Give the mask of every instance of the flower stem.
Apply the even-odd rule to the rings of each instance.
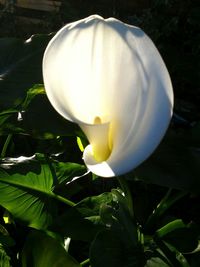
[[[166,243],[160,239],[155,237],[154,240],[166,257],[169,262],[168,263],[171,267],[175,266],[178,267],[189,266],[183,255],[179,252],[175,250],[177,249],[172,250],[168,247]],[[179,259],[178,255],[183,256]]]
[[[84,266],[90,262],[90,259],[89,258],[80,263],[81,266]]]
[[[7,137],[2,150],[1,154],[1,158],[4,158],[6,155],[6,151],[7,153],[8,146],[12,138],[12,134],[9,134]]]
[[[150,229],[155,223],[160,216],[164,214],[164,212],[168,209],[177,201],[183,197],[188,193],[184,191],[177,192],[179,193],[172,196],[171,197],[172,189],[169,189],[164,197],[160,202],[156,208],[153,212],[149,217],[144,228],[145,231]]]
[[[61,196],[54,193],[53,192],[51,196],[55,199],[61,202],[63,202],[63,203],[68,205],[69,206],[73,207],[77,204]]]
[[[69,206],[73,207],[77,204],[73,202],[72,201],[65,198],[61,196],[56,194],[53,192],[51,192],[51,197],[61,202],[63,202],[63,203],[68,205]],[[48,157],[46,157],[46,161],[48,165],[52,175],[54,182],[58,181],[57,180],[57,178],[55,170],[53,166],[52,167],[52,162],[50,161]]]
[[[122,177],[117,177],[117,179],[119,183],[121,188],[124,193],[127,200],[128,208],[129,212],[132,218],[133,216],[134,218],[134,213],[133,204],[131,192],[128,184],[124,176],[120,176]]]

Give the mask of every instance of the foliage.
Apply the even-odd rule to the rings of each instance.
[[[199,243],[200,228],[199,207],[198,203],[200,190],[199,177],[199,130],[199,71],[199,9],[195,1],[158,1],[154,0],[152,6],[139,12],[129,13],[115,4],[115,15],[138,25],[146,30],[158,46],[172,75],[175,91],[175,113],[168,132],[160,146],[150,158],[135,170],[125,176],[112,179],[103,179],[88,173],[81,159],[82,155],[79,147],[88,143],[78,126],[66,121],[55,112],[49,103],[44,90],[41,69],[42,56],[45,48],[53,34],[36,34],[26,41],[16,38],[0,38],[0,147],[1,155],[0,178],[0,266],[33,266],[37,267],[62,266],[122,267],[143,266],[149,267],[164,266],[184,266],[197,267],[200,263]],[[86,3],[82,12],[70,1],[64,1],[63,6],[69,9],[63,20],[77,19],[88,12]],[[114,11],[111,7],[106,11],[104,6],[98,6],[103,15]],[[95,5],[90,9],[95,10]]]

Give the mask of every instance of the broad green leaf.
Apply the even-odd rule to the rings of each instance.
[[[63,235],[71,237],[73,239],[78,240],[89,241],[93,240],[96,235],[100,230],[105,229],[105,227],[100,217],[100,208],[102,204],[110,203],[112,200],[112,193],[104,193],[100,195],[92,197],[88,197],[79,202],[76,206],[67,211],[57,218],[52,227],[52,231],[57,231]]]
[[[14,246],[15,245],[15,241],[9,236],[5,235],[7,236],[0,234],[0,244],[2,244],[4,246],[10,247],[8,246]]]
[[[17,116],[18,112],[18,111],[19,110],[15,109],[10,108],[10,109],[5,110],[1,112],[0,113],[0,124],[1,128],[2,126],[6,121],[7,119],[13,115]]]
[[[84,175],[87,171],[85,165],[77,164],[78,163],[64,162],[55,162],[54,164],[58,181],[59,184],[63,183],[70,182],[71,179],[75,177]]]
[[[39,94],[30,100],[25,101],[31,101],[28,105],[24,113],[22,113],[22,120],[20,124],[24,131],[32,135],[32,136],[47,139],[49,139],[59,135],[60,136],[69,136],[73,135],[76,136],[79,129],[77,125],[73,123],[68,121],[59,115],[53,108],[50,103],[45,94]]]
[[[165,225],[156,231],[156,233],[159,238],[163,238],[165,236],[169,233],[178,229],[182,229],[187,227],[186,226],[182,220],[181,219],[177,219],[175,220],[170,222]]]
[[[6,253],[9,252],[10,254],[10,247],[13,247],[15,244],[15,242],[13,238],[12,239],[8,232],[4,226],[0,224],[0,267],[11,267],[10,260],[11,260],[9,255]]]
[[[128,241],[131,246],[137,247],[138,243],[138,230],[137,226],[134,221],[133,217],[130,214],[128,209],[127,202],[125,198],[122,194],[121,190],[117,189],[113,189],[112,191],[113,199],[113,203],[109,204],[105,204],[101,205],[100,212],[100,214],[102,221],[112,229],[116,231],[123,232],[121,239],[125,241],[128,245]]]
[[[99,230],[102,230],[103,226],[98,224],[99,223],[95,223],[82,215],[82,214],[74,207],[69,210],[69,209],[55,220],[53,225],[49,228],[53,231],[55,231],[61,234],[61,235],[69,237],[74,240],[79,240],[89,242],[93,240]],[[99,218],[96,218],[97,222]]]
[[[1,112],[0,113],[0,135],[6,135],[14,132],[15,133],[23,133],[24,131],[21,126],[20,122],[18,119],[18,118],[20,114],[17,109],[13,109],[12,108],[5,110]]]
[[[33,35],[31,38],[25,41],[20,39],[14,38],[1,38],[0,41],[0,71],[1,75],[0,84],[0,100],[1,98],[0,109],[1,111],[12,107],[16,107],[23,100],[26,95],[27,89],[38,83],[42,83],[42,60],[44,51],[48,43],[52,36],[50,35]]]
[[[44,85],[40,84],[35,84],[34,86],[27,91],[25,99],[22,104],[22,110],[26,110],[29,105],[34,98],[35,96],[40,95],[44,95],[45,93]]]
[[[146,262],[145,267],[162,267],[160,266],[167,267],[172,267],[170,262],[163,252],[158,248],[154,242],[152,242],[152,238],[150,242],[147,246],[147,244],[145,244],[145,252]]]
[[[25,243],[22,254],[22,267],[80,267],[79,263],[67,253],[63,246],[60,243],[60,242],[42,232],[36,231],[35,231],[30,234],[29,235]]]
[[[163,239],[164,240],[171,245],[173,245],[179,252],[184,253],[189,253],[193,251],[197,248],[198,244],[198,237],[195,232],[194,232],[189,228],[184,228],[180,229],[177,229],[172,232],[167,234]]]
[[[73,239],[86,241],[90,241],[94,239],[97,233],[102,230],[107,228],[111,228],[117,231],[119,230],[121,234],[121,239],[128,244],[134,246],[138,246],[137,233],[137,229],[132,219],[125,209],[119,205],[119,201],[113,193],[106,192],[100,195],[86,198],[81,201],[75,206],[61,215],[57,219],[52,226],[52,230],[61,233],[62,235],[71,237]]]
[[[44,92],[44,89],[42,85],[36,85],[29,89],[26,96],[24,100],[19,103],[17,108],[12,108],[3,110],[0,114],[0,134],[18,133],[22,133],[31,134],[33,137],[45,139],[51,139],[57,136],[69,136],[73,135],[76,136],[80,131],[77,125],[66,120],[59,115],[53,108],[47,98]]]
[[[47,159],[41,154],[37,154],[31,157],[8,158],[4,160],[0,169],[0,204],[5,208],[18,220],[27,225],[37,229],[45,229],[52,223],[52,219],[56,217],[56,200],[59,200],[65,203],[69,206],[73,206],[75,204],[69,200],[63,198],[53,192],[55,186],[59,186],[61,182],[56,176],[56,172],[59,172],[59,167],[56,171],[55,165]],[[62,180],[64,174],[66,179],[71,178],[81,173],[86,169],[81,165],[71,163],[61,164],[63,168],[63,173],[61,174]],[[65,190],[67,190],[67,186],[65,186]]]
[[[171,222],[167,224],[161,228],[156,231],[157,236],[176,248],[179,252],[186,253],[194,251],[197,248],[198,244],[198,235],[199,233],[189,225],[184,224],[182,220],[178,219],[176,220]]]
[[[19,173],[11,174],[11,175],[2,168],[0,170],[0,205],[7,209],[14,217],[23,223],[34,228],[41,229],[45,229],[52,222],[52,218],[55,213],[55,207],[52,198],[52,194],[53,178],[50,170],[48,164],[41,164],[41,166],[38,166],[38,171],[34,172],[30,171],[24,174]]]
[[[187,260],[181,252],[177,250],[174,246],[168,243],[163,240],[162,240],[156,236],[155,235],[154,240],[158,246],[159,249],[164,256],[165,254],[165,256],[170,264],[170,266],[185,267],[189,267],[188,261]]]
[[[103,193],[97,196],[88,197],[79,202],[76,206],[79,211],[86,217],[95,216],[100,214],[100,209],[102,205],[109,204],[113,202],[113,197],[112,193],[106,192]]]
[[[1,129],[0,134],[19,133],[19,132],[28,133],[40,137],[49,139],[56,135],[69,135],[74,134],[74,128],[79,129],[75,125],[65,120],[53,109],[44,93],[44,89],[42,85],[37,85],[43,83],[42,70],[42,60],[45,49],[52,35],[41,35],[34,35],[26,41],[15,38],[1,38],[0,41],[0,97],[1,101],[0,106],[0,112],[8,113],[0,116],[0,121]],[[8,114],[9,109],[17,110],[16,114]],[[21,119],[19,120],[18,114],[21,114]]]
[[[80,184],[84,184],[84,180],[87,184],[88,179],[86,176],[88,172],[85,166],[85,165],[78,164],[76,163],[66,162],[56,161],[58,162],[54,162],[53,166],[54,166],[56,174],[58,180],[58,184],[55,187],[54,192],[61,194],[67,198],[70,198],[74,196],[79,194],[82,189],[83,191],[83,186]]]
[[[150,259],[148,259],[146,265],[145,263],[145,267],[162,267],[160,266],[165,267],[172,267],[166,263],[161,259],[157,257],[153,257]]]
[[[10,260],[10,258],[5,251],[2,245],[0,243],[0,266],[3,267],[11,267]]]

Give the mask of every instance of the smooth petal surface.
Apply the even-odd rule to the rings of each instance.
[[[124,174],[137,166],[152,153],[160,142],[168,126],[172,114],[173,102],[173,93],[170,78],[164,63],[158,51],[148,36],[139,28],[125,24],[118,20],[111,18],[105,20],[99,16],[95,15],[67,25],[60,30],[50,42],[45,52],[43,62],[43,73],[46,92],[49,99],[56,110],[65,118],[79,124],[91,143],[84,151],[83,158],[88,168],[94,173],[100,176],[109,177]]]

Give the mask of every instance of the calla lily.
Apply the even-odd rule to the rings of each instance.
[[[46,93],[52,105],[64,118],[78,124],[86,135],[90,144],[84,149],[83,159],[89,170],[102,177],[110,177],[127,173],[145,160],[156,148],[165,134],[171,118],[173,105],[173,94],[171,82],[167,69],[158,51],[151,40],[140,28],[125,24],[118,20],[113,18],[104,19],[96,14],[82,20],[64,26],[51,40],[46,49],[43,60],[43,74]]]

